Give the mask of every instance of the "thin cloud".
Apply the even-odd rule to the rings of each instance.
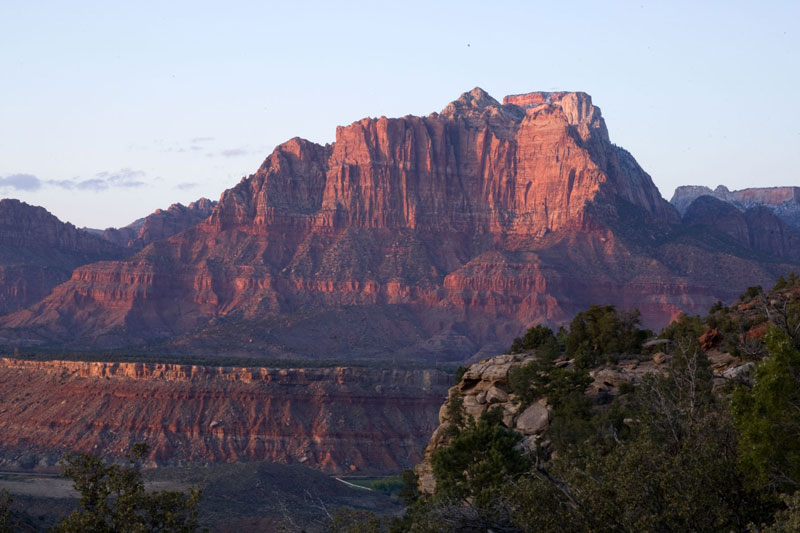
[[[75,179],[72,180],[65,179],[61,180],[48,180],[44,183],[49,186],[53,186],[69,190],[74,189],[76,185]]]
[[[0,177],[0,188],[10,188],[19,191],[34,191],[40,189],[42,186],[42,181],[34,175],[28,174],[13,174],[5,177]]]
[[[250,152],[244,149],[238,148],[223,150],[219,153],[224,157],[234,157],[246,155]]]
[[[109,186],[128,187],[138,187],[146,184],[140,180],[146,176],[145,171],[137,170],[133,170],[129,168],[125,168],[118,171],[112,172],[105,171],[96,174],[95,179],[104,180]]]
[[[201,136],[199,137],[195,137],[189,140],[191,144],[196,144],[206,142],[210,142],[214,140],[214,137]]]
[[[177,185],[176,188],[180,190],[190,190],[195,188],[199,186],[199,184],[195,182],[184,182]]]
[[[109,183],[101,179],[95,178],[81,181],[74,184],[74,187],[80,190],[88,190],[97,192],[109,189]]]
[[[147,174],[143,171],[125,168],[117,171],[105,171],[97,173],[94,177],[86,179],[78,177],[67,179],[42,180],[30,174],[16,174],[0,179],[0,188],[9,187],[18,190],[25,190],[30,191],[37,190],[43,187],[53,187],[65,190],[75,190],[99,192],[114,188],[134,188],[141,187],[147,184],[144,180]]]

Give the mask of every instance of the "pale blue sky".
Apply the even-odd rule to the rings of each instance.
[[[158,208],[204,196],[214,199],[256,168],[275,145],[297,135],[321,143],[333,141],[335,128],[366,116],[422,114],[438,111],[461,93],[479,85],[495,97],[536,90],[581,90],[590,93],[606,118],[612,141],[630,150],[668,199],[679,184],[727,185],[732,189],[750,186],[800,185],[800,31],[800,1],[724,2],[433,2],[204,2],[200,1],[66,2],[0,0],[0,197],[15,197],[40,206],[81,227],[121,226]]]

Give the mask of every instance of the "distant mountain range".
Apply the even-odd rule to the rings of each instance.
[[[789,186],[785,187],[749,188],[732,192],[723,185],[719,185],[715,190],[702,186],[681,186],[676,189],[671,202],[679,211],[683,215],[691,204],[698,198],[705,196],[709,196],[725,202],[735,206],[742,212],[752,208],[761,207],[766,207],[787,224],[800,232],[800,187]]]
[[[159,210],[120,229],[110,228],[105,230],[77,229],[71,224],[62,222],[45,209],[12,199],[0,199],[0,315],[22,309],[42,299],[57,285],[68,280],[76,267],[97,261],[121,259],[129,256],[152,242],[171,236],[195,225],[209,215],[216,202],[203,198],[186,206],[174,204],[166,210]]]
[[[224,193],[217,204],[206,200],[157,212],[125,228],[92,235],[59,222],[47,212],[12,200],[0,203],[1,291],[0,343],[9,346],[54,346],[77,349],[131,348],[164,352],[306,358],[384,358],[460,360],[498,353],[532,323],[566,324],[575,313],[594,303],[640,308],[646,326],[662,327],[681,312],[702,313],[716,300],[730,301],[749,285],[773,283],[777,276],[800,268],[797,188],[751,189],[729,193],[727,189],[679,188],[670,205],[630,153],[611,143],[602,114],[585,92],[535,93],[507,96],[502,104],[477,87],[428,117],[368,118],[337,129],[335,143],[323,146],[296,137],[277,147],[258,170]],[[27,282],[27,272],[46,267],[61,274]],[[56,242],[61,252],[41,255]]]
[[[103,239],[107,240],[127,249],[136,251],[140,250],[152,242],[169,237],[187,229],[199,223],[210,215],[217,202],[202,198],[185,206],[177,202],[165,210],[158,209],[153,213],[122,228],[108,228],[99,233]]]

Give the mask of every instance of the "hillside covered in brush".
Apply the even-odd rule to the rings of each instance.
[[[371,516],[373,531],[443,532],[448,531],[616,531],[797,531],[800,516],[800,277],[790,274],[768,291],[752,286],[731,307],[716,303],[705,317],[681,317],[655,338],[639,328],[637,314],[597,305],[577,315],[568,329],[533,328],[514,342],[513,353],[485,360],[464,369],[440,413],[440,423],[426,450],[426,460],[415,468],[420,493],[409,500],[409,512],[401,519]],[[341,517],[337,531],[363,531],[364,513],[356,520],[352,514]]]

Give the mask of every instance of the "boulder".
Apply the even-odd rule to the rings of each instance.
[[[508,400],[508,394],[504,391],[496,386],[492,386],[484,395],[485,401],[489,404],[493,404],[505,402]]]
[[[652,357],[653,362],[658,365],[662,365],[666,363],[667,362],[669,358],[668,357],[665,353],[661,352],[656,352]]]
[[[551,413],[547,406],[537,402],[527,407],[517,419],[515,425],[516,429],[524,435],[532,435],[541,433],[548,427],[551,416]]]

